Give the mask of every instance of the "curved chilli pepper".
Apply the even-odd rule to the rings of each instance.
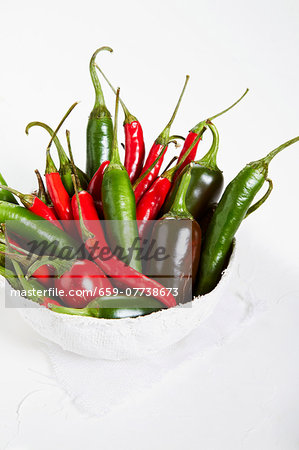
[[[202,122],[200,122],[191,129],[186,139],[182,150],[179,157],[177,164],[179,164],[189,147],[194,141],[198,135],[198,134],[202,132],[202,129],[206,121],[211,121],[227,112],[239,103],[244,97],[248,93],[249,89],[246,89],[243,95],[235,102],[230,106],[224,110],[217,114]],[[176,173],[174,179],[175,180],[189,163],[195,160],[196,155],[199,142],[198,140],[197,144],[189,155]]]
[[[104,173],[101,192],[103,206],[103,210],[105,219],[110,221],[109,226],[107,227],[108,242],[113,249],[116,245],[123,250],[128,256],[129,249],[136,245],[136,250],[138,253],[139,245],[139,240],[138,229],[136,219],[136,208],[135,199],[131,183],[127,171],[121,163],[119,155],[117,139],[117,124],[119,100],[119,91],[118,89],[116,99],[115,118],[114,131],[111,160]],[[134,253],[128,262],[128,265],[141,272],[142,271],[141,262]]]
[[[129,266],[112,254],[111,250],[107,244],[104,232],[98,219],[97,213],[91,195],[85,191],[81,191],[78,195],[76,204],[73,199],[73,209],[75,219],[79,221],[80,229],[80,234],[87,250],[90,254],[94,262],[103,270],[106,275],[110,277],[114,285],[121,289],[142,290],[148,290],[150,294],[162,303],[167,307],[171,307],[176,306],[176,301],[172,294],[168,292],[165,293],[165,288],[159,283],[147,277]]]
[[[121,98],[119,99],[125,115],[124,125],[125,137],[125,159],[124,166],[128,172],[131,183],[133,184],[139,176],[141,172],[144,160],[145,154],[145,147],[142,127],[140,123],[136,117],[131,114],[124,103]],[[116,94],[116,91],[102,70],[97,66],[96,66],[99,71],[102,75],[114,93]]]
[[[173,122],[175,118],[185,91],[187,84],[189,80],[189,76],[187,75],[183,89],[181,93],[177,104],[170,120],[167,125],[155,141],[151,149],[147,158],[144,166],[141,172],[141,175],[144,174],[162,152],[162,156],[157,163],[146,177],[140,182],[136,185],[134,185],[134,191],[136,202],[137,203],[145,192],[152,184],[158,175],[164,158],[165,153],[167,150],[167,146],[170,139],[170,129]]]
[[[198,279],[197,294],[203,295],[213,290],[219,281],[223,270],[228,259],[234,236],[243,220],[247,216],[261,206],[269,196],[272,190],[272,181],[268,179],[268,166],[272,159],[281,151],[299,140],[299,136],[279,146],[262,159],[247,164],[231,182],[227,187],[216,209],[208,229],[204,244]],[[256,195],[263,185],[265,181],[268,181],[269,187],[266,193],[258,202],[251,206]]]
[[[48,221],[21,206],[2,201],[0,201],[0,223],[4,223],[9,221],[9,225],[6,223],[7,231],[20,236],[27,241],[35,242],[43,249],[45,254],[53,254],[53,244],[55,244],[57,254],[58,253],[64,251],[67,247],[75,250],[78,246],[78,243],[70,236]]]
[[[164,215],[162,218],[155,222],[151,238],[157,247],[166,249],[166,252],[170,257],[160,261],[156,259],[149,259],[146,266],[146,273],[150,276],[162,278],[162,284],[168,288],[177,289],[179,302],[184,303],[192,300],[192,286],[195,282],[200,257],[201,237],[201,230],[198,224],[187,210],[185,201],[186,195],[191,178],[191,174],[192,162],[181,179],[179,187],[173,204],[168,214]]]
[[[68,233],[75,236],[75,227],[73,221],[73,215],[71,206],[71,202],[68,194],[63,184],[60,176],[50,155],[49,149],[47,149],[47,159],[45,177],[48,191],[57,215],[60,220],[64,221],[63,225]]]
[[[0,189],[5,189],[12,193],[19,198],[23,205],[30,211],[45,219],[50,221],[54,225],[62,230],[63,229],[61,225],[57,219],[56,216],[48,206],[35,195],[31,194],[23,194],[14,189],[4,186],[0,185]]]
[[[0,189],[0,200],[6,201],[11,203],[18,204],[17,200],[15,198],[12,194],[12,193],[6,190],[2,189]],[[7,184],[1,173],[0,174],[0,184],[3,186],[7,186]]]
[[[161,176],[156,179],[150,188],[145,193],[138,203],[136,213],[136,215],[138,222],[139,233],[140,237],[144,237],[144,232],[151,226],[151,222],[148,227],[148,221],[156,219],[172,186],[175,175],[185,161],[198,143],[206,127],[203,127],[202,131],[197,136],[194,142],[192,143],[183,156],[179,164],[163,173]]]
[[[191,179],[187,193],[186,200],[187,209],[198,222],[201,219],[208,207],[213,203],[217,202],[222,191],[224,182],[222,171],[218,167],[216,161],[219,145],[219,136],[218,131],[215,125],[208,121],[206,123],[213,135],[213,141],[210,149],[207,153],[201,160],[197,161],[192,164]],[[176,180],[167,198],[162,210],[162,215],[168,212],[174,200],[179,185],[180,179],[184,172],[176,179]]]
[[[58,307],[50,305],[50,309],[55,312],[65,314],[100,318],[111,319],[132,318],[147,315],[162,309],[165,307],[160,302],[151,297],[121,296],[116,296],[110,297],[104,296],[90,302],[86,307],[81,309]]]
[[[88,186],[87,191],[92,195],[94,202],[95,205],[100,218],[103,218],[103,207],[101,197],[101,192],[102,184],[104,173],[107,167],[110,163],[110,161],[104,161],[94,175],[91,180]]]
[[[71,163],[60,142],[60,141],[56,135],[57,130],[53,131],[47,124],[40,122],[32,122],[27,125],[25,132],[29,135],[29,129],[34,126],[39,126],[45,129],[49,133],[52,138],[57,149],[60,164],[59,171],[63,184],[69,195],[73,195],[74,192],[72,182],[72,177],[71,179],[72,172]],[[77,167],[78,176],[81,184],[85,189],[88,184],[88,179],[86,174],[81,170]]]
[[[63,291],[63,303],[74,308],[83,308],[87,306],[90,301],[98,297],[99,293],[102,289],[106,292],[106,290],[112,291],[112,286],[109,280],[101,269],[94,262],[84,259],[86,260],[77,260],[68,271],[58,278],[55,279],[55,286],[58,291]]]
[[[112,52],[113,50],[108,47],[101,47],[95,51],[90,61],[89,69],[96,95],[94,107],[90,114],[87,127],[87,158],[86,171],[90,179],[91,179],[102,163],[107,160],[111,160],[112,145],[113,137],[113,123],[111,117],[111,115],[106,106],[102,90],[97,73],[96,75],[95,60],[97,55],[100,51],[105,50]]]

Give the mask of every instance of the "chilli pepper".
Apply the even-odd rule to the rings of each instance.
[[[103,210],[105,219],[110,221],[108,228],[107,226],[108,241],[112,247],[117,246],[121,248],[127,253],[133,245],[137,246],[136,250],[138,251],[139,245],[139,240],[138,229],[136,219],[136,207],[134,194],[128,173],[120,161],[117,139],[117,125],[119,101],[119,88],[116,97],[115,116],[114,131],[111,160],[104,173],[101,192],[103,206]],[[142,271],[141,263],[133,253],[128,264],[138,271]]]
[[[151,277],[158,277],[163,280],[161,282],[165,287],[177,290],[179,303],[184,303],[192,299],[192,286],[195,282],[200,257],[201,237],[201,230],[198,224],[187,210],[185,201],[187,192],[191,178],[192,163],[191,163],[180,180],[179,186],[173,203],[169,212],[160,219],[155,222],[150,240],[159,248],[164,248],[169,257],[161,260],[154,258],[148,261],[146,267],[146,273]]]
[[[101,192],[102,184],[104,173],[107,167],[110,163],[109,161],[104,161],[100,166],[90,181],[87,190],[92,196],[98,213],[100,218],[103,218],[103,208],[101,196]]]
[[[74,191],[72,181],[72,170],[70,161],[57,136],[57,133],[60,128],[65,120],[77,103],[74,103],[65,115],[54,132],[51,127],[46,124],[42,122],[30,122],[27,126],[25,130],[26,134],[29,135],[29,129],[35,126],[39,126],[43,128],[50,134],[51,138],[48,148],[50,148],[51,141],[53,140],[57,150],[60,164],[59,171],[63,184],[69,195],[73,195]],[[86,188],[88,184],[88,178],[86,174],[81,170],[77,166],[77,171],[80,182],[83,187]]]
[[[99,293],[102,289],[106,292],[113,289],[109,280],[101,269],[93,262],[86,259],[84,260],[79,260],[75,261],[71,268],[58,278],[55,279],[55,286],[59,291],[62,290],[64,294],[63,297],[63,303],[74,308],[83,308],[87,306],[90,301],[98,297]]]
[[[224,183],[222,171],[217,167],[216,159],[219,147],[219,135],[216,126],[209,121],[204,122],[210,129],[213,135],[213,140],[212,145],[208,152],[201,160],[197,161],[192,164],[191,179],[186,197],[186,204],[188,210],[198,222],[209,206],[217,201],[223,188],[223,183]],[[162,210],[162,215],[168,212],[177,192],[180,180],[180,178],[184,172],[176,179],[176,180],[167,198]]]
[[[66,248],[75,250],[78,246],[77,242],[70,236],[47,220],[44,219],[21,206],[2,201],[0,201],[0,223],[6,223],[8,232],[11,232],[21,237],[29,243],[36,243],[36,249],[40,247],[43,249],[45,254],[53,254],[53,248],[56,248],[57,254],[64,251]]]
[[[153,168],[143,180],[139,182],[134,184],[134,191],[136,202],[137,203],[145,192],[152,184],[158,175],[166,152],[169,141],[174,138],[174,136],[170,138],[170,129],[173,122],[175,118],[185,91],[187,84],[189,80],[189,76],[187,75],[183,89],[181,93],[177,104],[170,120],[167,125],[155,141],[151,149],[147,158],[144,166],[141,172],[142,176],[147,170],[155,161],[162,152],[162,156],[159,161],[155,164]]]
[[[118,295],[113,297],[105,296],[96,299],[89,303],[86,307],[81,309],[59,307],[50,305],[50,309],[55,312],[65,314],[83,316],[99,318],[112,319],[130,318],[147,315],[157,311],[163,309],[165,306],[155,299],[150,297],[122,296]]]
[[[99,221],[92,197],[87,191],[81,191],[80,196],[77,191],[75,182],[76,197],[77,203],[73,202],[74,218],[79,221],[80,229],[80,234],[87,250],[90,254],[93,261],[103,270],[106,275],[110,277],[114,285],[123,290],[129,289],[131,293],[140,290],[154,297],[167,307],[172,307],[176,305],[175,299],[170,292],[166,292],[164,287],[159,283],[149,278],[127,265],[113,254],[107,243],[103,230]]]
[[[17,200],[15,198],[12,194],[12,193],[6,190],[2,189],[0,189],[0,200],[6,201],[11,203],[18,204]],[[0,184],[4,186],[7,186],[7,184],[1,173],[0,174]]]
[[[75,236],[75,229],[73,221],[73,215],[71,206],[71,202],[68,194],[63,184],[60,176],[51,157],[49,149],[47,149],[46,166],[45,177],[48,191],[57,215],[59,219],[63,221],[63,226],[69,234]]]
[[[205,126],[185,153],[179,164],[165,172],[155,180],[151,187],[148,189],[137,204],[136,215],[138,223],[139,235],[143,238],[145,231],[148,235],[148,229],[150,229],[152,224],[149,222],[157,218],[173,183],[174,177],[177,171],[188,157],[201,138],[202,134],[205,130]]]
[[[268,177],[268,167],[273,158],[281,151],[299,140],[299,136],[286,142],[275,149],[262,159],[247,164],[231,182],[227,187],[216,209],[208,228],[203,248],[198,279],[197,295],[203,295],[211,291],[216,286],[220,279],[223,270],[228,259],[234,236],[243,220],[247,216],[261,206],[269,196],[272,190],[272,182]],[[256,195],[266,181],[270,184],[266,193],[258,202],[251,206]]]
[[[145,147],[142,127],[140,123],[136,117],[131,114],[124,103],[121,98],[119,99],[125,115],[124,125],[125,139],[125,157],[124,166],[128,172],[131,183],[133,184],[139,176],[141,172],[143,165],[145,154]],[[106,76],[100,68],[96,66],[104,78],[115,94],[116,94],[116,91]]]
[[[180,163],[184,155],[190,146],[195,140],[198,135],[202,132],[203,124],[205,121],[200,122],[191,129],[184,143],[184,145],[179,157],[177,164]],[[184,162],[176,173],[174,179],[178,177],[183,170],[190,162],[195,160],[198,146],[199,142],[198,140],[196,145],[193,149],[191,153],[189,153],[188,158],[185,159]],[[232,105],[221,112],[211,117],[206,120],[212,121],[216,118],[222,115],[231,109],[241,101],[250,89],[246,89],[245,93],[235,102]]]
[[[31,194],[23,194],[16,190],[9,187],[0,185],[0,189],[7,190],[19,198],[22,204],[30,211],[45,219],[51,221],[57,228],[63,229],[52,210],[42,201],[35,195]]]
[[[95,51],[90,61],[89,69],[95,92],[95,102],[94,107],[90,114],[87,127],[87,158],[86,171],[90,179],[91,179],[102,163],[107,160],[111,161],[113,134],[113,123],[111,117],[111,115],[106,106],[102,90],[97,73],[96,75],[95,60],[97,55],[100,51],[105,50],[112,52],[113,50],[108,47],[101,47]]]

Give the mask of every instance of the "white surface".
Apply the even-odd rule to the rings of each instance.
[[[82,3],[52,1],[47,8],[43,3],[30,1],[4,4],[1,9],[0,133],[2,170],[15,187],[27,191],[32,188],[33,163],[43,171],[45,147],[49,138],[40,130],[33,130],[27,139],[23,131],[28,121],[41,119],[54,125],[74,99],[83,101],[69,120],[76,160],[82,165],[85,155],[85,124],[93,98],[88,72],[88,59],[98,45],[112,45],[115,55],[101,55],[99,62],[115,84],[120,84],[124,100],[144,125],[148,146],[167,122],[186,73],[191,75],[190,86],[173,129],[175,133],[184,133],[198,121],[226,106],[248,86],[251,91],[238,109],[217,121],[222,143],[218,161],[228,180],[248,161],[258,158],[282,142],[298,134],[298,2],[289,0],[282,2],[265,0],[248,2],[152,1],[148,3],[111,1],[108,5],[90,1]],[[140,449],[180,448],[214,450],[222,449],[295,450],[299,446],[298,408],[298,268],[298,172],[299,151],[298,144],[274,161],[269,172],[276,188],[265,206],[244,223],[238,239],[243,246],[242,265],[244,272],[253,270],[260,276],[254,291],[261,297],[269,297],[269,310],[232,340],[177,371],[151,390],[147,398],[134,399],[126,406],[100,419],[88,417],[76,409],[53,379],[44,347],[14,310],[1,309],[1,363],[0,446],[9,450],[51,450],[56,447],[68,450],[105,448]],[[113,96],[106,95],[112,111]],[[14,175],[16,160],[20,164]],[[256,248],[259,255],[254,266]],[[210,144],[207,138],[202,148]]]

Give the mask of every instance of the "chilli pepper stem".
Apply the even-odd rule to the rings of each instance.
[[[10,187],[2,185],[0,185],[0,189],[2,189],[10,192],[18,197],[27,208],[28,208],[32,207],[34,200],[35,196],[31,194],[23,194],[20,192]]]
[[[249,89],[247,88],[246,90],[240,98],[230,106],[224,110],[217,114],[209,118],[211,121],[227,112],[239,103],[245,96],[248,93]]]
[[[50,200],[45,188],[45,186],[40,173],[36,168],[35,173],[37,178],[38,184],[38,195],[37,195],[45,204],[49,204],[50,202]]]
[[[117,91],[116,96],[115,111],[114,126],[113,131],[112,152],[112,157],[110,163],[110,167],[113,164],[121,165],[121,164],[118,147],[117,136],[117,128],[118,124],[117,123],[118,119],[119,103],[119,98],[120,88],[118,88]]]
[[[65,121],[72,111],[78,104],[78,102],[75,102],[68,110],[63,117],[54,131],[54,132],[53,136],[52,136],[47,148],[50,148],[52,143],[54,139],[57,135],[58,132]],[[67,156],[66,155],[63,149],[62,149],[65,156]]]
[[[191,76],[187,75],[186,76],[185,82],[178,101],[171,117],[168,123],[156,140],[156,144],[164,145],[167,140],[168,142],[169,136],[169,134],[171,126],[175,118],[177,113],[186,88],[190,77]]]
[[[97,54],[101,51],[105,50],[113,53],[113,49],[107,46],[103,46],[96,50],[91,58],[89,68],[92,81],[95,91],[95,101],[94,108],[101,107],[106,109],[106,107],[103,93],[99,79],[96,73],[96,65],[95,61]]]
[[[121,105],[125,115],[125,119],[124,123],[130,123],[137,120],[135,116],[131,114],[125,104],[121,98],[122,97],[119,97],[119,101]],[[111,83],[100,67],[96,64],[95,65],[96,69],[99,71],[115,95],[117,94],[117,91]]]
[[[66,130],[66,135],[68,150],[70,158],[70,160],[72,168],[75,178],[76,183],[74,184],[74,180],[72,175],[72,180],[75,190],[75,185],[79,188],[77,189],[82,190],[82,188],[78,175],[77,168],[75,165],[72,151],[70,139],[70,131],[68,130]]]
[[[207,125],[210,129],[213,135],[213,141],[211,146],[208,152],[201,158],[200,163],[200,164],[210,168],[211,169],[216,170],[220,170],[217,165],[216,160],[219,148],[219,135],[218,131],[216,127],[213,123],[208,120]]]
[[[186,200],[186,194],[190,183],[191,177],[192,163],[190,163],[188,170],[184,173],[180,181],[177,193],[176,194],[174,201],[168,214],[166,215],[185,215],[183,216],[187,218],[187,213],[190,218],[194,218],[193,217],[189,212],[188,214],[186,204],[185,198]]]
[[[263,158],[258,161],[257,160],[257,164],[259,161],[260,163],[265,165],[268,166],[269,164],[276,155],[286,148],[295,143],[298,141],[299,141],[299,136],[297,136],[297,137],[285,142],[278,147],[273,150],[266,155],[267,156]]]

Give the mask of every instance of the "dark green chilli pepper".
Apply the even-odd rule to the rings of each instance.
[[[201,239],[201,230],[198,224],[187,210],[185,200],[191,178],[192,168],[193,163],[190,163],[186,168],[180,178],[179,186],[173,203],[170,209],[169,213],[165,214],[162,218],[155,222],[151,237],[151,242],[154,242],[156,247],[166,249],[166,254],[170,257],[163,259],[153,258],[148,261],[146,267],[146,273],[149,277],[156,278],[167,288],[177,289],[173,294],[177,294],[177,303],[186,303],[192,299],[192,286],[195,282],[200,257]]]
[[[110,297],[104,296],[90,302],[86,307],[81,309],[62,307],[54,305],[49,305],[49,309],[57,313],[61,313],[65,314],[110,319],[132,318],[147,315],[162,309],[166,307],[155,299],[150,297],[120,296],[114,296]]]
[[[222,171],[217,167],[216,159],[219,147],[219,135],[216,126],[208,120],[202,123],[202,128],[206,125],[209,127],[213,135],[213,142],[211,147],[207,154],[200,160],[193,163],[191,171],[191,178],[186,197],[186,205],[188,210],[195,219],[199,221],[205,213],[209,206],[218,200],[222,191],[224,181]],[[173,202],[177,192],[179,184],[184,172],[183,171],[175,182],[168,196],[163,209],[163,214],[168,212]],[[188,166],[183,170],[187,171]]]
[[[96,95],[94,107],[90,114],[87,127],[87,156],[86,171],[90,180],[102,163],[107,160],[111,161],[113,134],[113,123],[111,117],[111,115],[106,106],[102,90],[96,71],[95,64],[95,60],[97,55],[100,51],[105,50],[112,52],[113,50],[109,47],[101,47],[95,51],[91,59],[89,68]]]
[[[33,241],[36,245],[32,246],[32,252],[42,251],[47,255],[55,254],[57,257],[61,251],[62,253],[61,257],[67,257],[68,253],[74,252],[79,248],[79,244],[72,238],[49,221],[44,219],[21,206],[2,201],[0,201],[0,223],[10,222],[6,224],[7,233],[11,232],[21,237],[28,243]],[[30,251],[31,245],[28,244],[27,250]]]
[[[272,181],[267,178],[268,172],[268,166],[270,162],[275,156],[279,152],[298,141],[299,137],[288,141],[272,151],[265,157],[257,161],[249,163],[230,183],[227,187],[216,209],[210,224],[208,228],[206,238],[204,242],[200,265],[196,295],[203,295],[214,289],[221,277],[222,272],[229,255],[234,236],[244,218],[254,211],[266,201],[272,190]],[[258,202],[251,206],[255,196],[261,188],[266,180],[269,184],[268,191]]]
[[[107,231],[108,239],[112,251],[117,246],[124,250],[124,256],[128,255],[128,250],[135,245],[136,250],[129,261],[123,261],[139,272],[142,272],[141,260],[136,258],[136,251],[138,254],[139,244],[139,236],[136,218],[136,206],[134,193],[132,187],[128,173],[120,160],[117,139],[117,125],[119,98],[119,88],[116,97],[115,119],[111,161],[104,173],[101,192],[103,206],[103,210],[105,219],[110,221]]]
[[[18,204],[17,200],[15,198],[12,193],[3,189],[0,189],[0,200],[2,200],[11,203]],[[1,173],[0,174],[0,184],[6,186],[7,186],[7,184]]]

